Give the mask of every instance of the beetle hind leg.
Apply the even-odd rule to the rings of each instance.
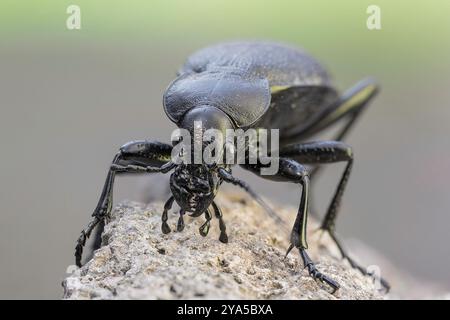
[[[306,250],[308,246],[306,239],[306,229],[308,210],[308,206],[309,184],[310,186],[309,178],[305,171],[302,175],[300,182],[302,186],[302,191],[299,209],[291,234],[291,244],[287,251],[286,257],[294,247],[298,249],[303,262],[304,268],[307,268],[309,274],[314,280],[319,281],[331,288],[331,294],[333,294],[341,287],[336,281],[324,274],[318,271],[316,266],[307,253]]]

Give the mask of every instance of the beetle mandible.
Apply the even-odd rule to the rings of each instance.
[[[196,121],[201,121],[203,131],[212,128],[222,131],[240,128],[252,128],[279,129],[279,171],[274,175],[260,175],[265,179],[291,182],[301,186],[299,209],[291,232],[290,243],[286,256],[294,247],[298,250],[304,266],[312,277],[329,286],[334,293],[340,285],[330,277],[319,272],[307,252],[306,228],[310,187],[310,177],[316,175],[322,164],[345,162],[346,166],[321,225],[321,229],[329,234],[337,245],[343,258],[347,259],[351,265],[366,274],[365,270],[350,258],[337,238],[335,232],[335,224],[339,205],[350,175],[354,158],[352,148],[342,141],[368,104],[379,90],[375,81],[369,78],[361,81],[342,94],[338,93],[325,69],[312,57],[300,49],[292,46],[271,42],[244,41],[224,43],[205,48],[191,55],[178,72],[178,77],[172,82],[164,93],[163,102],[165,113],[178,127],[192,131]],[[204,237],[208,233],[212,212],[219,221],[221,243],[227,243],[228,239],[222,213],[214,199],[221,182],[227,182],[241,187],[276,216],[253,191],[248,184],[232,175],[230,164],[177,164],[172,161],[171,153],[174,146],[151,140],[131,141],[122,146],[112,161],[98,204],[93,213],[93,219],[79,237],[75,253],[77,266],[81,266],[82,251],[87,239],[98,224],[96,242],[98,246],[104,220],[111,213],[113,188],[115,176],[122,173],[166,173],[173,171],[170,178],[171,197],[165,203],[162,215],[162,233],[169,233],[168,213],[174,201],[180,206],[180,215],[177,226],[178,232],[184,228],[183,214],[188,213],[195,217],[205,214],[206,221],[200,228],[200,232]],[[343,121],[343,126],[332,141],[304,142],[309,138],[336,123]],[[259,162],[255,164],[240,164],[243,168],[259,175],[263,164]],[[382,280],[387,290],[389,284]]]

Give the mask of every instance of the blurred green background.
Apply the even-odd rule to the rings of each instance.
[[[450,2],[445,0],[414,2],[404,0],[390,1],[322,1],[175,0],[119,1],[35,1],[3,0],[0,4],[0,122],[0,298],[59,298],[63,292],[60,286],[66,266],[73,263],[73,246],[80,230],[86,224],[99,196],[108,164],[119,146],[131,139],[150,138],[168,141],[173,126],[164,115],[161,102],[164,90],[188,55],[203,46],[225,40],[244,39],[268,39],[296,44],[304,48],[325,64],[333,75],[338,88],[343,90],[367,75],[376,76],[382,87],[381,94],[359,123],[348,141],[355,149],[356,163],[342,208],[342,218],[338,223],[338,230],[346,238],[358,238],[371,245],[416,278],[439,283],[443,287],[450,288],[449,210],[448,183],[450,179],[450,90]],[[239,171],[259,191],[277,201],[296,205],[298,195],[286,185],[268,184]],[[120,178],[115,201],[127,198],[143,200],[142,189],[150,183],[146,178]],[[316,201],[323,212],[341,171],[340,166],[328,168],[317,189]],[[381,7],[382,30],[370,31],[366,28],[367,8],[371,3]],[[68,30],[66,9],[71,3],[81,7],[81,30]],[[364,261],[372,265],[378,261]]]

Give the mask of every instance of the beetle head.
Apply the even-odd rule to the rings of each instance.
[[[189,132],[189,147],[186,147],[186,141],[181,140],[175,141],[175,145],[181,142],[184,146],[181,153],[190,152],[190,162],[180,162],[172,174],[170,180],[170,187],[175,200],[181,208],[188,212],[192,212],[192,216],[198,216],[205,212],[213,200],[216,194],[221,181],[216,170],[220,164],[211,158],[207,159],[203,156],[210,153],[204,151],[215,139],[209,140],[204,138],[204,134],[207,134],[210,129],[214,129],[215,132],[221,134],[223,139],[226,135],[226,130],[234,128],[233,124],[229,117],[222,111],[216,107],[203,105],[193,108],[186,113],[179,124],[180,128],[185,129]],[[214,150],[218,159],[223,155],[223,145],[219,144]],[[198,151],[195,145],[200,146],[201,155],[197,155],[193,154]]]
[[[170,178],[170,185],[171,191],[177,203],[184,211],[192,213],[192,216],[198,216],[204,213],[214,199],[221,181],[216,172],[206,165],[188,164],[181,164],[175,169]]]

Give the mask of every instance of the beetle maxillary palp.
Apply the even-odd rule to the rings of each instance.
[[[161,228],[163,233],[166,234],[170,233],[171,231],[171,230],[167,222],[168,218],[168,209],[169,211],[172,207],[174,201],[174,197],[172,195],[166,202],[164,206],[164,208],[162,216],[162,224]]]
[[[220,232],[219,241],[223,243],[228,243],[228,237],[226,231],[226,227],[220,207],[213,201],[212,204],[215,216],[219,221],[219,226]]]
[[[199,233],[204,237],[209,233],[210,226],[210,222],[212,218],[212,216],[209,210],[210,209],[206,210],[204,214],[205,214],[206,221],[205,222],[199,229]]]
[[[183,216],[184,217],[185,212],[182,208],[179,212],[179,218],[177,224],[177,231],[179,232],[183,231],[183,230],[185,226],[184,220]]]

